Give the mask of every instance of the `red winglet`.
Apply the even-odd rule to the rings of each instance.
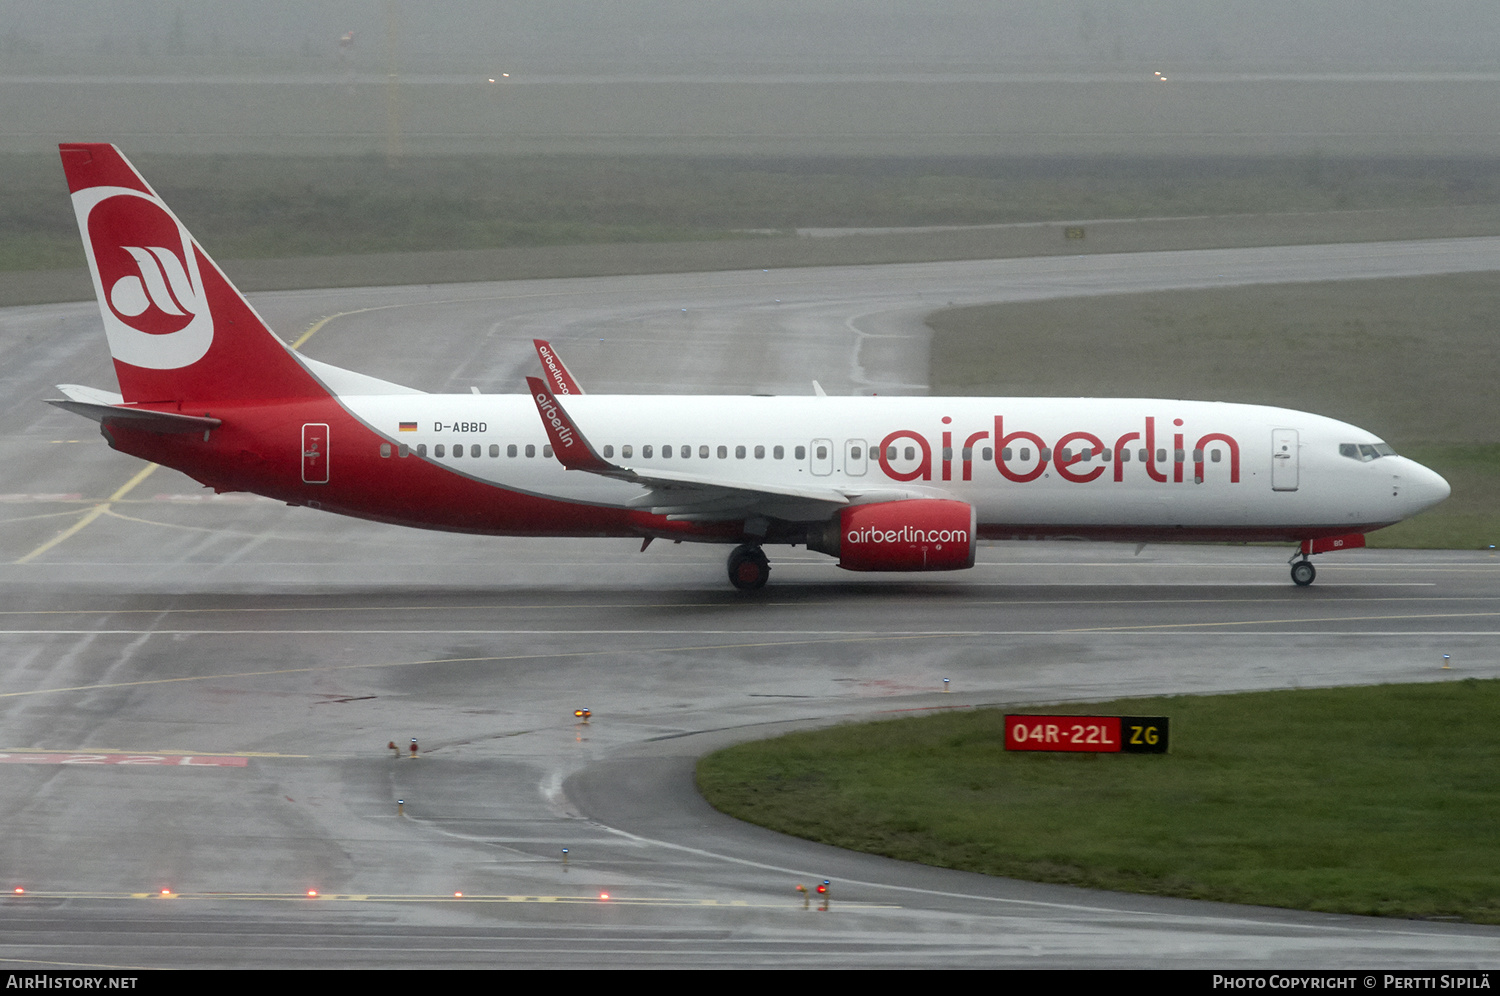
[[[557,459],[569,470],[581,470],[596,473],[611,473],[620,470],[599,457],[540,378],[528,377],[527,382]]]
[[[555,395],[583,395],[584,391],[565,366],[553,347],[546,340],[534,339],[533,343],[541,362],[546,379]]]

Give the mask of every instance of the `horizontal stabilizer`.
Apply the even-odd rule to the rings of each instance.
[[[220,419],[203,416],[194,416],[119,405],[113,405],[63,399],[45,399],[47,403],[103,424],[109,423],[118,424],[153,432],[170,434],[203,432],[216,428],[223,423]]]

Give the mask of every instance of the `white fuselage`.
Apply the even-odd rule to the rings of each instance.
[[[1248,538],[1299,529],[1362,531],[1404,519],[1446,498],[1449,486],[1438,474],[1397,455],[1368,458],[1377,436],[1344,422],[1286,409],[1229,403],[1136,399],[615,396],[587,395],[566,398],[568,412],[597,453],[638,473],[671,472],[758,488],[814,486],[841,490],[855,503],[898,495],[948,496],[974,505],[982,537],[1080,532],[1105,536],[1118,529],[1217,531]],[[553,457],[530,396],[400,395],[340,397],[341,403],[393,446],[459,474],[510,490],[577,503],[628,508],[643,492],[638,484],[567,470]]]

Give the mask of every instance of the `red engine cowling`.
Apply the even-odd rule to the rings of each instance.
[[[966,569],[974,565],[976,546],[975,510],[965,502],[941,499],[912,499],[845,507],[820,537],[809,537],[808,548],[838,556],[840,568],[856,571],[929,571]]]

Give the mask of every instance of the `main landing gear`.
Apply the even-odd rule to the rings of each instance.
[[[742,544],[733,550],[727,559],[727,572],[732,585],[741,591],[751,591],[761,589],[768,581],[770,570],[769,561],[758,545]]]

